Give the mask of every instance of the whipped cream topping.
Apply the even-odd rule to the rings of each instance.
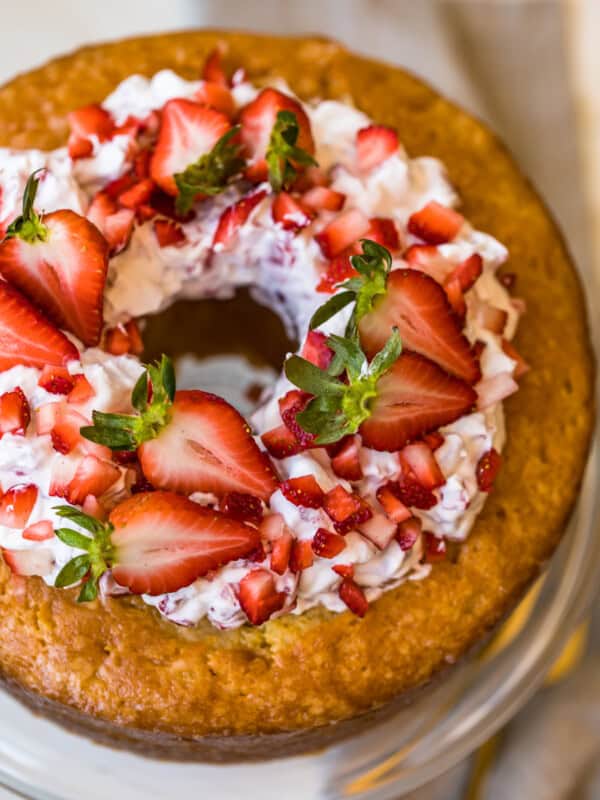
[[[108,325],[159,312],[179,298],[229,297],[241,286],[249,286],[257,300],[279,312],[291,333],[302,342],[312,313],[328,297],[316,290],[324,263],[312,226],[293,234],[273,221],[268,192],[240,229],[234,249],[211,248],[220,213],[243,195],[245,187],[237,185],[196,206],[194,218],[183,224],[186,240],[178,246],[160,247],[150,221],[136,227],[128,247],[110,260],[103,315]],[[306,106],[316,145],[316,157],[322,168],[332,170],[332,188],[346,195],[345,208],[358,208],[370,217],[391,217],[403,235],[404,247],[418,241],[405,231],[408,218],[432,199],[451,207],[459,202],[440,162],[431,158],[409,159],[402,149],[364,176],[354,170],[356,133],[371,120],[348,104],[326,101]],[[71,161],[65,147],[52,152],[0,150],[1,226],[17,217],[26,180],[31,172],[44,166],[36,205],[46,211],[67,207],[84,214],[95,192],[130,168],[131,140],[126,134],[105,142],[95,140],[91,157]],[[382,551],[356,530],[345,535],[345,549],[333,559],[315,558],[313,565],[299,574],[274,575],[277,589],[287,596],[279,614],[299,614],[319,604],[337,613],[347,608],[337,593],[342,578],[331,568],[336,564],[355,565],[354,577],[370,601],[407,579],[424,579],[431,567],[423,562],[422,540],[407,552],[394,540]],[[496,402],[441,429],[445,441],[435,455],[447,482],[435,492],[438,502],[430,510],[413,509],[425,528],[437,536],[462,541],[468,534],[487,497],[478,488],[476,469],[480,457],[492,447],[501,451],[505,437],[502,404]],[[465,223],[455,240],[438,248],[448,272],[475,252],[483,258],[483,272],[467,295],[467,338],[486,343],[481,359],[482,382],[503,373],[512,374],[516,363],[504,353],[500,336],[484,328],[478,310],[487,303],[508,313],[503,338],[513,338],[519,315],[508,293],[494,275],[508,255],[501,243]],[[142,598],[172,622],[192,626],[205,617],[219,628],[231,628],[247,622],[235,593],[241,578],[258,565],[268,569],[268,557],[261,565],[238,560],[174,593]],[[40,491],[28,524],[44,519],[59,523],[53,508],[63,502],[50,495],[52,475],[60,461],[70,459],[53,450],[50,435],[38,436],[32,426],[25,436],[6,435],[0,439],[0,484],[4,490],[21,483],[34,483]],[[312,474],[325,492],[338,484],[356,491],[376,509],[376,491],[384,482],[397,479],[401,470],[398,454],[361,448],[362,480],[353,486],[335,475],[325,449],[315,449],[275,462],[280,479]],[[130,392],[142,368],[137,359],[88,348],[68,367],[73,374],[84,372],[97,394],[80,413],[89,416],[92,410],[131,412]],[[192,97],[200,85],[165,69],[150,79],[135,75],[122,82],[103,104],[119,126],[130,116],[144,118],[173,97]],[[335,530],[325,511],[295,506],[278,489],[270,499],[270,511],[280,514],[297,539],[312,539],[317,528]],[[48,553],[53,567],[43,578],[51,585],[61,568],[78,552],[55,538],[38,544],[22,538],[21,531],[0,526],[0,546],[16,550],[35,549]],[[16,367],[0,374],[0,394],[21,386],[33,409],[64,399],[38,387],[39,370]],[[257,436],[281,424],[278,399],[293,387],[282,374],[251,421]],[[125,466],[105,499],[108,506],[128,493],[133,478]],[[242,82],[231,91],[238,108],[253,99],[258,89]],[[325,333],[344,333],[348,309],[322,326]],[[108,574],[100,584],[104,594],[122,593]],[[195,494],[192,499],[204,504],[215,503],[215,497]],[[316,226],[323,227],[335,214],[323,211]],[[408,266],[401,258],[394,259],[393,269]]]

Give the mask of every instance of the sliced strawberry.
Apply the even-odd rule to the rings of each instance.
[[[483,267],[483,262],[482,258],[478,253],[474,253],[465,260],[456,266],[450,277],[457,279],[463,292],[467,291],[471,288],[482,273]]]
[[[234,204],[225,209],[220,218],[213,238],[212,247],[216,249],[226,249],[232,242],[237,234],[238,229],[247,221],[255,207],[261,202],[266,195],[266,191],[260,190],[246,196]]]
[[[442,288],[426,274],[410,269],[399,269],[391,272],[388,278],[386,294],[375,300],[373,310],[362,318],[359,325],[361,342],[368,356],[372,357],[382,348],[389,337],[393,327],[397,327],[404,347],[427,357],[449,372],[470,382],[476,382],[480,376],[479,366],[471,350],[469,342],[461,332]]]
[[[396,539],[400,547],[404,551],[408,551],[412,549],[419,539],[421,535],[421,521],[416,517],[412,517],[400,523],[397,530]]]
[[[305,359],[321,369],[327,369],[332,361],[333,355],[333,351],[328,347],[326,335],[319,331],[308,331],[301,353],[301,356]]]
[[[512,343],[505,339],[502,339],[502,348],[504,352],[508,357],[516,362],[516,365],[513,371],[513,377],[518,380],[520,378],[530,370],[530,366],[528,364],[518,352],[512,344]]]
[[[358,481],[362,479],[363,474],[360,462],[360,438],[357,436],[351,436],[345,441],[340,449],[332,458],[332,469],[336,475],[349,481]]]
[[[134,226],[135,212],[130,209],[120,209],[115,201],[104,191],[97,193],[87,211],[86,216],[98,229],[108,243],[111,254],[116,254],[125,248],[129,242]]]
[[[391,489],[389,485],[381,485],[376,492],[377,499],[383,508],[388,518],[396,524],[403,522],[411,517],[411,512],[398,497],[396,493]]]
[[[226,87],[230,85],[222,65],[222,47],[217,47],[209,53],[203,67],[202,74],[202,80]]]
[[[280,489],[286,499],[296,505],[311,508],[318,508],[322,507],[324,500],[324,493],[313,475],[305,475],[300,477],[290,478],[280,484]]]
[[[144,178],[119,195],[118,200],[121,206],[131,209],[136,209],[141,205],[149,202],[154,190],[154,182],[149,178]]]
[[[272,216],[274,221],[282,226],[284,229],[296,232],[310,224],[311,218],[301,203],[290,194],[282,191],[275,196],[272,206]]]
[[[358,526],[361,533],[380,549],[382,550],[386,548],[395,536],[397,527],[397,523],[393,522],[388,516],[379,513],[375,513],[367,520]]]
[[[429,432],[454,421],[471,410],[478,396],[470,385],[447,374],[432,362],[415,353],[404,352],[388,372],[379,379],[377,386],[377,396],[373,403],[371,417],[362,424],[360,430],[364,444],[377,450],[399,450],[411,441]]]
[[[169,194],[174,196],[179,193],[173,176],[183,171],[202,156],[210,152],[216,143],[230,129],[230,120],[220,112],[183,98],[175,98],[167,102],[163,108],[161,125],[158,139],[150,167],[151,178]]]
[[[361,510],[361,503],[360,499],[353,495],[339,484],[325,494],[323,505],[324,510],[333,521],[340,523],[346,521],[347,519]]]
[[[52,522],[48,520],[42,520],[29,526],[23,531],[22,536],[25,540],[38,542],[42,541],[46,541],[54,538],[54,530]]]
[[[393,220],[388,218],[378,217],[369,219],[370,225],[365,237],[376,242],[393,252],[398,250],[400,246],[400,242],[397,229]]]
[[[351,209],[341,213],[314,237],[326,258],[331,259],[341,254],[344,250],[352,245],[362,237],[366,235],[370,227],[370,222],[364,213],[357,209]]]
[[[87,455],[78,464],[73,474],[69,475],[69,464],[57,464],[53,476],[50,491],[51,495],[63,497],[70,503],[76,505],[82,505],[88,495],[101,496],[118,480],[121,474],[119,469],[114,464],[99,459],[92,455]]]
[[[261,435],[261,441],[271,456],[278,459],[283,459],[299,453],[301,448],[293,432],[285,425],[281,425]]]
[[[334,190],[326,186],[315,186],[302,194],[302,201],[303,205],[316,211],[326,210],[327,211],[340,211],[345,203],[346,195],[340,192]]]
[[[112,571],[115,581],[134,593],[156,595],[175,591],[231,561],[246,556],[258,547],[261,539],[256,529],[201,506],[185,497],[168,492],[159,491],[135,495],[121,503],[111,512],[109,519],[114,528],[111,538],[114,553]]]
[[[274,578],[268,570],[258,569],[250,572],[240,581],[238,597],[240,604],[251,624],[260,625],[266,621],[284,606],[286,594],[276,590]]]
[[[213,82],[204,81],[198,88],[193,99],[202,106],[206,106],[224,114],[231,119],[235,114],[235,103],[234,98],[230,90],[226,86]]]
[[[189,494],[198,491],[221,495],[228,491],[250,492],[266,502],[277,487],[272,467],[267,457],[258,448],[243,417],[223,399],[204,391],[177,391],[171,411],[170,421],[155,438],[142,444],[139,449],[139,458],[145,477],[158,488]]]
[[[435,563],[445,560],[447,556],[447,550],[445,540],[434,535],[432,532],[424,531],[423,534],[424,539],[425,559],[426,563]]]
[[[323,528],[319,528],[314,535],[312,542],[312,548],[315,554],[322,558],[333,558],[341,553],[345,549],[346,545],[345,539],[342,535],[335,533]]]
[[[309,568],[314,564],[314,552],[312,548],[312,542],[309,540],[295,540],[293,543],[289,563],[289,567],[292,572],[297,573]]]
[[[430,448],[423,442],[418,442],[405,446],[400,453],[400,461],[404,472],[407,467],[414,475],[421,485],[428,489],[433,489],[442,486],[445,482],[444,476]]]
[[[464,224],[464,219],[462,215],[450,208],[446,207],[435,201],[430,201],[427,205],[410,216],[408,222],[408,231],[415,236],[430,244],[436,245],[453,240]]]
[[[74,386],[74,381],[73,377],[65,367],[47,365],[43,368],[42,373],[38,381],[38,385],[43,388],[48,392],[54,394],[69,394]]]
[[[399,142],[397,131],[393,128],[381,125],[371,125],[358,131],[356,139],[356,153],[358,168],[362,171],[367,172],[373,169],[398,152]]]
[[[31,419],[30,407],[26,397],[19,386],[15,390],[5,393],[0,396],[0,438],[5,434],[20,435],[24,435]]]
[[[499,453],[493,447],[482,455],[478,462],[476,470],[477,481],[479,489],[484,492],[488,492],[492,490],[494,482],[502,463],[502,459]]]
[[[94,397],[96,393],[93,387],[84,374],[76,374],[72,376],[73,382],[73,386],[68,395],[67,402],[74,404],[80,404],[85,403]]]
[[[314,154],[315,148],[308,117],[299,102],[277,90],[272,88],[265,88],[258,94],[256,98],[242,109],[239,120],[241,124],[241,140],[246,149],[251,162],[247,171],[247,176],[256,183],[266,180],[268,173],[265,157],[274,125],[279,111],[290,111],[295,115],[299,128],[299,134],[295,145],[310,154]]]
[[[47,365],[60,366],[79,358],[78,350],[63,333],[59,331],[44,318],[22,295],[6,283],[0,282],[0,370],[7,370],[14,366],[21,365],[42,368]]]
[[[368,602],[365,594],[361,587],[350,577],[345,577],[339,588],[339,596],[349,609],[359,617],[364,617],[368,609]]]
[[[242,521],[259,525],[263,517],[263,507],[260,499],[252,495],[240,492],[228,492],[223,497],[220,504],[220,510],[225,516]]]
[[[21,576],[38,576],[45,577],[51,573],[55,562],[52,550],[48,548],[31,548],[23,550],[10,550],[3,547],[1,550],[3,559],[13,574]]]
[[[38,494],[38,490],[36,486],[32,484],[21,484],[12,487],[2,494],[0,498],[0,525],[12,528],[23,528],[25,527],[37,500]]]
[[[157,238],[160,247],[175,246],[179,245],[186,241],[186,236],[181,226],[172,220],[159,219],[154,221],[153,226],[154,232]]]

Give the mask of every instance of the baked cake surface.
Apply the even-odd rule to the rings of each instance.
[[[404,71],[354,56],[333,42],[316,39],[291,39],[216,32],[187,32],[90,47],[15,79],[0,90],[0,146],[51,149],[66,142],[68,111],[91,102],[99,102],[126,76],[171,68],[186,78],[196,78],[206,57],[219,41],[227,44],[226,62],[245,68],[251,79],[280,75],[301,98],[349,98],[375,121],[396,127],[409,155],[432,155],[443,161],[462,201],[461,210],[476,227],[497,237],[509,249],[510,259],[503,269],[517,275],[519,293],[528,306],[515,343],[532,368],[517,394],[506,401],[508,436],[498,481],[467,541],[454,549],[450,560],[435,565],[427,580],[405,583],[374,602],[365,618],[313,609],[300,616],[287,615],[259,627],[219,631],[204,622],[189,630],[171,624],[136,599],[113,599],[77,606],[75,592],[50,589],[40,580],[14,577],[4,564],[0,568],[0,667],[6,683],[60,719],[108,740],[179,757],[265,756],[327,742],[346,726],[333,729],[327,723],[353,719],[415,690],[459,658],[509,611],[556,546],[578,492],[593,422],[593,364],[580,285],[561,238],[548,213],[497,139],[482,125]],[[271,734],[267,745],[259,735]]]

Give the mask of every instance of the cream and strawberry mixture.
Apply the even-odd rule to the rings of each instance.
[[[454,208],[458,201],[437,159],[407,157],[394,130],[375,124],[348,103],[329,101],[301,104],[284,85],[260,91],[238,72],[230,82],[213,56],[202,81],[185,81],[171,71],[126,79],[101,105],[72,113],[69,146],[52,152],[0,150],[1,223],[4,233],[20,214],[28,176],[40,169],[33,213],[0,246],[0,271],[11,286],[0,300],[0,410],[0,546],[12,571],[66,586],[98,578],[99,596],[135,593],[174,623],[191,626],[205,617],[216,627],[229,628],[319,606],[364,615],[370,602],[405,580],[426,578],[433,562],[446,558],[446,540],[465,540],[492,487],[505,437],[501,400],[513,393],[526,366],[510,344],[522,307],[495,274],[508,255],[500,242],[472,228]],[[159,312],[179,298],[231,297],[240,286],[249,286],[258,301],[277,311],[301,346],[251,419],[252,436],[229,405],[202,392],[173,394],[166,362],[147,372],[137,356],[143,347],[136,319]],[[111,538],[97,571],[81,546],[81,535]],[[364,415],[352,402],[373,386]],[[128,416],[118,424],[91,414],[95,411]],[[312,316],[329,300],[329,311],[309,330]],[[84,511],[102,533],[80,516],[63,511],[65,506]],[[337,434],[328,429],[327,414],[343,421]],[[387,361],[376,374],[377,353],[386,348]],[[351,373],[349,341],[360,361]],[[34,304],[21,310],[19,290]],[[28,223],[47,232],[32,236]],[[330,298],[348,297],[334,309]],[[74,535],[56,535],[67,526]]]

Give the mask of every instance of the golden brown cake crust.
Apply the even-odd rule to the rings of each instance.
[[[228,45],[227,62],[245,67],[251,78],[272,73],[281,76],[303,97],[352,97],[356,105],[377,121],[396,126],[409,154],[441,157],[463,201],[463,211],[476,227],[493,234],[510,249],[510,260],[505,269],[518,275],[517,294],[526,300],[528,311],[519,330],[517,346],[532,367],[518,394],[507,401],[508,440],[504,464],[495,489],[467,542],[457,550],[455,561],[436,565],[427,580],[407,583],[383,595],[364,618],[315,610],[298,617],[287,616],[259,627],[220,632],[205,623],[193,631],[172,625],[136,600],[114,600],[77,607],[72,593],[47,588],[40,579],[16,579],[0,564],[0,668],[7,683],[43,708],[53,708],[60,718],[108,738],[150,742],[167,755],[209,757],[220,754],[274,753],[256,734],[282,734],[274,739],[285,750],[330,739],[339,728],[325,727],[323,736],[306,739],[304,732],[381,707],[430,680],[445,665],[457,659],[510,609],[556,546],[578,491],[593,422],[593,367],[582,290],[560,235],[541,202],[496,138],[485,127],[406,72],[350,54],[334,42],[313,38],[291,39],[216,32],[185,32],[88,47],[20,77],[0,89],[0,146],[54,148],[66,141],[66,111],[102,99],[124,78],[136,71],[148,75],[169,66],[187,78],[197,77],[207,53],[220,41]]]

